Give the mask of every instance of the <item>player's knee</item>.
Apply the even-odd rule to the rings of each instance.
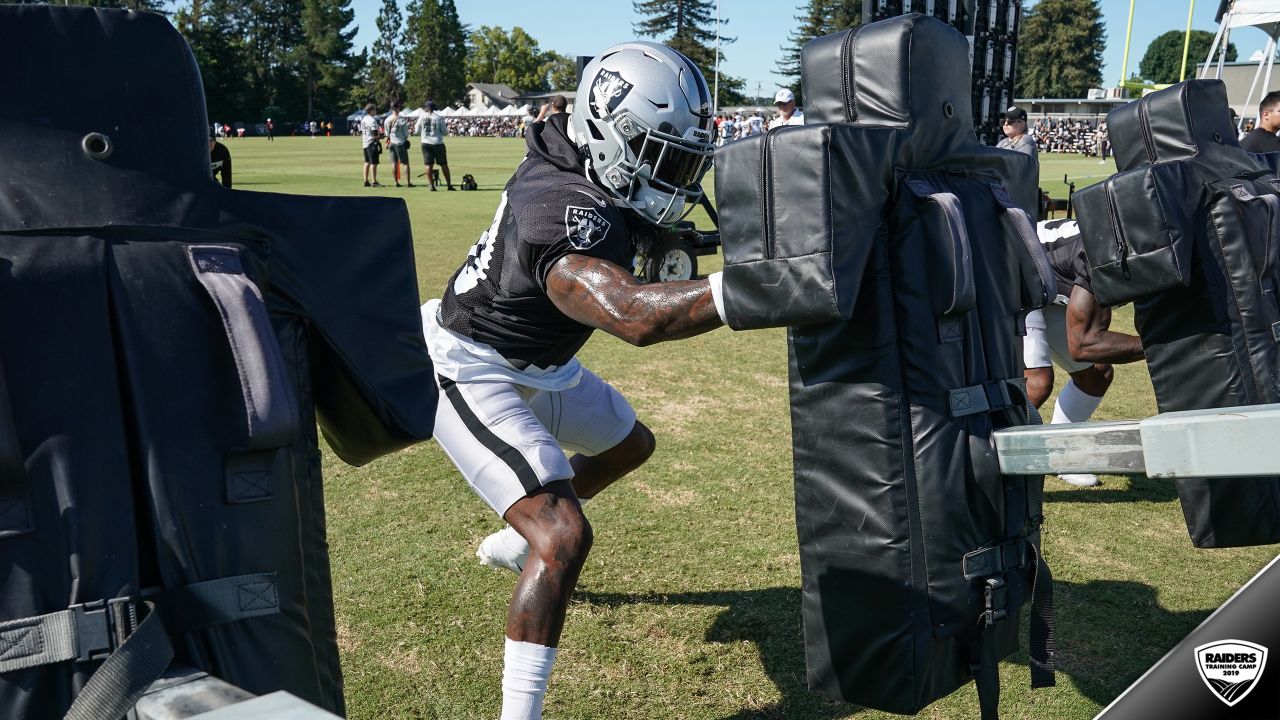
[[[626,453],[632,468],[639,467],[651,457],[656,449],[656,438],[647,426],[637,421],[632,431],[624,441],[626,445]]]
[[[1025,373],[1028,397],[1037,408],[1046,400],[1052,391],[1053,383],[1052,368],[1029,368]]]
[[[1113,382],[1114,376],[1114,368],[1109,364],[1096,364],[1091,367],[1072,375],[1073,380],[1079,389],[1089,395],[1097,397],[1103,396]]]
[[[582,567],[594,541],[593,530],[589,522],[579,509],[575,507],[572,512],[558,512],[543,525],[543,531],[538,538],[530,538],[531,548],[545,564],[551,566]]]

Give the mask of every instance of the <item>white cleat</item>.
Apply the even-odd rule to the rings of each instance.
[[[509,526],[486,537],[477,548],[476,555],[482,564],[497,568],[504,568],[518,575],[521,573],[529,553],[529,544],[519,533]]]
[[[1060,474],[1058,477],[1063,481],[1071,485],[1081,487],[1093,487],[1101,484],[1096,475],[1092,474]]]

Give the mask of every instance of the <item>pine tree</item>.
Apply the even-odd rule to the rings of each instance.
[[[633,11],[647,18],[634,26],[635,32],[642,36],[653,37],[690,58],[699,68],[707,79],[708,85],[712,85],[716,62],[715,6],[713,0],[633,0]],[[745,82],[741,79],[721,73],[719,77],[719,104],[733,104],[742,102]],[[720,40],[721,45],[732,43],[736,39],[721,35]],[[720,18],[720,25],[726,24],[728,19]],[[723,62],[724,56],[722,52],[719,59]]]
[[[350,30],[344,30],[354,21],[354,12],[350,7],[350,0],[303,0],[301,20],[302,41],[293,51],[306,100],[306,118],[314,119],[317,112],[324,115],[332,114],[353,83],[352,60],[352,40],[358,28],[353,25]]]
[[[418,104],[428,100],[439,101],[443,69],[439,55],[439,46],[444,41],[443,26],[444,15],[438,0],[410,0],[407,10],[408,15],[405,28],[405,76],[404,85],[405,95],[409,103]]]
[[[1040,0],[1024,13],[1018,53],[1019,57],[1018,97],[1082,97],[1089,88],[1101,86],[1102,81],[1101,66],[1105,43],[1105,28],[1098,0]]]
[[[440,77],[437,99],[447,104],[462,100],[466,91],[467,28],[460,21],[454,0],[441,0],[442,24],[442,40],[438,48]]]
[[[788,85],[796,95],[798,105],[803,103],[801,83],[801,52],[804,45],[812,39],[861,25],[862,0],[809,0],[806,6],[800,8],[800,14],[796,16],[797,26],[788,37],[789,44],[781,48],[783,55],[776,65],[777,73],[792,80]]]
[[[191,47],[201,74],[209,119],[220,121],[252,117],[248,110],[244,89],[247,71],[242,40],[236,32],[233,0],[193,0],[190,4],[178,10],[173,17],[174,25],[185,38]]]
[[[383,0],[376,20],[377,38],[373,44],[369,62],[369,74],[366,94],[381,107],[388,105],[392,100],[403,98],[404,90],[401,73],[404,66],[404,38],[402,17],[396,0]]]

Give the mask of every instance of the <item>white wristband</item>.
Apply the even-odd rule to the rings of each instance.
[[[716,272],[709,275],[708,277],[714,305],[720,319],[726,326],[728,323],[724,307],[722,281],[722,272]]]

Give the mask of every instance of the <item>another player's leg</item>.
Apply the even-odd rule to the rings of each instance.
[[[1046,336],[1055,363],[1068,372],[1071,377],[1056,398],[1051,424],[1087,422],[1100,404],[1103,396],[1113,380],[1113,367],[1108,364],[1095,364],[1077,361],[1070,357],[1066,339],[1065,307],[1059,306],[1045,309]],[[1097,475],[1084,473],[1058,475],[1062,480],[1070,484],[1083,487],[1100,485]]]
[[[1042,310],[1033,310],[1025,318],[1026,334],[1023,340],[1024,368],[1024,376],[1027,382],[1027,393],[1029,401],[1038,410],[1051,394],[1054,380],[1050,348],[1045,337],[1045,322]]]

